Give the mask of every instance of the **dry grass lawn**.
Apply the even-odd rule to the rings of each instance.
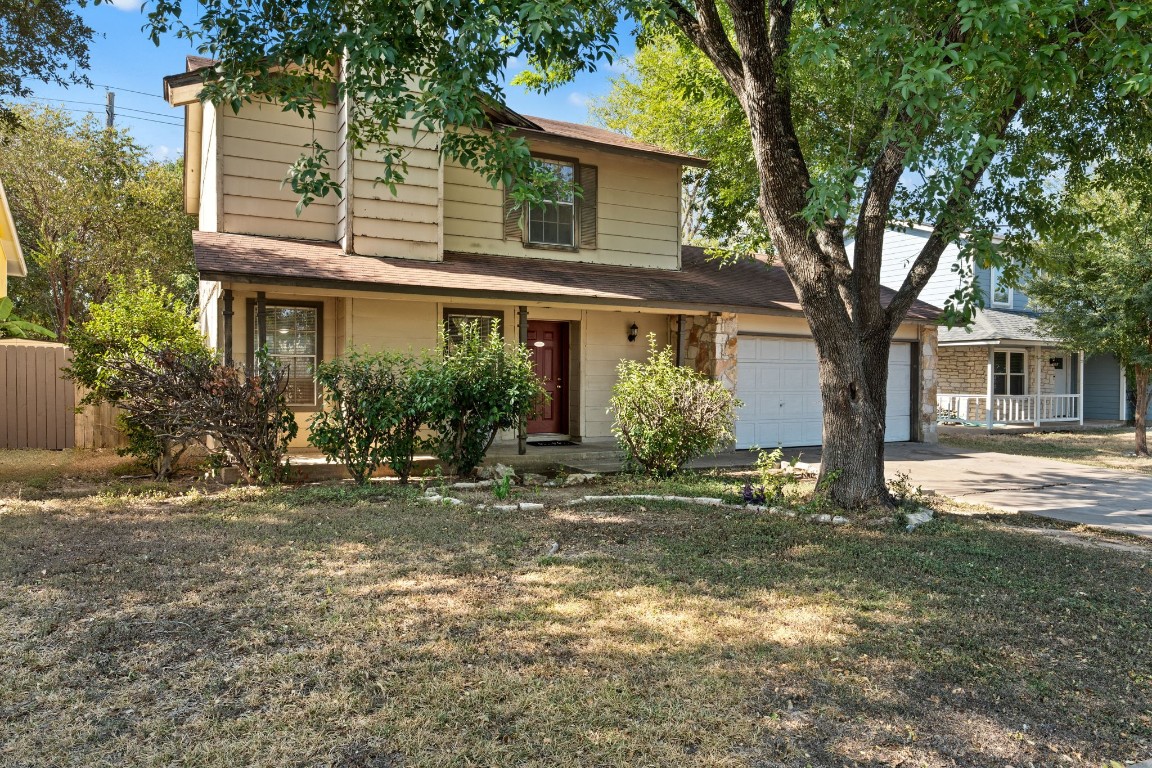
[[[518,492],[547,506],[542,512],[500,512],[429,505],[396,488],[331,485],[277,490],[91,487],[59,475],[35,494],[0,499],[0,766],[310,766],[336,768],[463,766],[1088,766],[1152,757],[1152,555],[1070,546],[977,519],[946,517],[909,535],[892,525],[832,527],[727,509],[644,502],[571,506],[565,490]],[[730,492],[732,480],[703,476],[678,482],[671,491]],[[634,487],[618,480],[597,493]]]
[[[1152,474],[1152,459],[1134,456],[1134,432],[1132,428],[1122,428],[1037,432],[1003,433],[990,434],[977,428],[960,430],[954,429],[941,430],[940,441],[944,444],[962,448],[1057,459],[1088,465]]]

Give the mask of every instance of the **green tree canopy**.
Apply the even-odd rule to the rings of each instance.
[[[27,98],[33,94],[28,80],[60,85],[87,84],[87,79],[82,73],[89,65],[88,46],[95,32],[80,17],[72,3],[55,0],[0,0],[0,126],[12,128],[18,124],[18,115],[8,102],[13,98]],[[86,4],[81,0],[77,6],[82,7]]]
[[[1031,303],[1042,312],[1037,325],[1072,349],[1094,354],[1107,352],[1115,356],[1122,367],[1132,372],[1136,401],[1136,453],[1148,456],[1146,421],[1152,377],[1152,187],[1137,179],[1122,188],[1102,184],[1068,194],[1063,215],[1082,224],[1078,229],[1061,238],[1038,244],[1034,249],[1033,261],[1044,269],[1030,280],[1027,287]]]
[[[59,336],[66,339],[70,323],[84,320],[89,305],[107,298],[117,275],[129,281],[144,270],[162,285],[187,291],[193,271],[191,238],[192,219],[183,212],[182,163],[153,161],[126,131],[103,128],[90,118],[79,121],[56,109],[19,107],[20,128],[0,131],[0,176],[4,179],[16,224],[29,264],[29,277],[11,284],[11,295],[21,315],[53,327]]]

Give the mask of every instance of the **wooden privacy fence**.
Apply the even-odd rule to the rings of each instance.
[[[90,448],[115,448],[125,446],[125,440],[115,425],[118,410],[108,405],[83,407],[78,413],[76,407],[82,396],[73,382],[65,378],[61,372],[70,361],[70,350],[64,344],[20,339],[0,339],[0,449],[37,448],[41,449]]]

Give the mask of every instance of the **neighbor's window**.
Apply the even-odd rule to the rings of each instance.
[[[314,406],[317,400],[316,369],[320,352],[320,308],[315,306],[275,305],[266,305],[265,319],[266,327],[266,346],[268,354],[288,371],[287,401],[290,406]],[[259,325],[253,320],[253,350],[259,347]]]
[[[1025,356],[1023,352],[998,352],[994,353],[993,371],[994,395],[1024,395],[1026,391]]]
[[[1013,290],[1004,280],[1002,269],[994,267],[991,272],[991,284],[992,303],[996,306],[1005,306],[1010,307],[1013,303]]]
[[[560,161],[546,161],[540,160],[538,165],[549,170],[567,187],[564,191],[555,195],[556,199],[529,205],[528,216],[528,242],[532,244],[574,247],[576,242],[576,221],[574,195],[572,186],[575,182],[575,167],[573,163]]]
[[[445,331],[449,348],[453,347],[462,337],[463,326],[470,323],[475,324],[481,336],[486,338],[495,328],[503,328],[503,313],[498,311],[459,309],[446,309],[444,313]]]

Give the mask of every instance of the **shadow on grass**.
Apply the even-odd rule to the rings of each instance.
[[[514,514],[434,507],[383,494],[259,493],[165,504],[150,500],[25,504],[0,518],[1,717],[16,765],[153,764],[177,757],[187,765],[537,765],[882,766],[897,762],[930,766],[1094,764],[1146,756],[1152,736],[1151,579],[1146,565],[1116,553],[1077,549],[968,522],[938,522],[915,534],[817,526],[714,509],[628,503]],[[557,556],[544,558],[551,540],[561,543]]]

